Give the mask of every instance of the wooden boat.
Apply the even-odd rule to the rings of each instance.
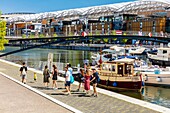
[[[124,59],[120,59],[112,61],[103,62],[101,65],[100,72],[99,70],[100,76],[100,81],[99,85],[103,85],[106,86],[113,88],[128,90],[140,90],[142,86],[142,76],[139,74],[135,74],[133,66],[134,60],[135,59],[122,58]]]

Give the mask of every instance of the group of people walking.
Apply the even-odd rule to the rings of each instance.
[[[89,69],[91,68],[88,68],[86,64],[84,64],[84,68],[81,68],[80,71],[78,78],[79,85],[77,91],[80,91],[81,85],[83,85],[83,91],[86,91],[86,94],[89,94],[90,86],[91,82],[93,86],[93,94],[91,94],[95,97],[99,96],[98,95],[96,88],[98,81],[97,76],[98,78],[98,73],[95,68]],[[50,69],[49,71],[47,64],[44,68],[43,73],[43,82],[45,87],[49,87],[50,79],[51,77],[52,81],[52,88],[54,89],[58,89],[57,81],[59,72],[56,65],[51,66],[53,67],[52,72],[50,72]],[[74,81],[74,78],[72,74],[73,73],[73,69],[71,68],[71,64],[67,64],[67,66],[65,68],[65,85],[66,91],[63,92],[67,92],[70,96],[71,92],[71,85]],[[27,66],[26,68],[25,63],[23,63],[23,65],[20,69],[22,82],[25,83],[26,83],[27,70]]]
[[[85,63],[84,65],[84,69],[81,68],[80,70],[79,77],[78,76],[79,80],[78,78],[79,84],[77,91],[79,91],[82,83],[83,86],[84,84],[84,89],[82,89],[86,91],[86,94],[89,94],[90,86],[91,82],[93,86],[93,92],[92,96],[97,97],[98,95],[96,88],[96,87],[98,83],[97,76],[98,78],[98,73],[95,68],[90,69],[90,67],[89,69]]]
[[[50,73],[50,70],[49,70],[47,65],[46,65],[43,72],[43,80],[45,87],[49,87],[50,78],[52,78],[52,88],[54,89],[58,89],[57,82],[57,78],[59,77],[57,77],[59,72],[58,71],[57,67],[56,66],[56,65],[51,66],[53,67],[52,73]]]

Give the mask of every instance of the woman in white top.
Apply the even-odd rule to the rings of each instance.
[[[65,78],[65,82],[66,92],[68,92],[69,96],[71,94],[70,91],[70,72],[68,71],[68,67],[65,67],[66,74]]]

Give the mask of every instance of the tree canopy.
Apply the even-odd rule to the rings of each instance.
[[[6,22],[1,19],[1,10],[0,12],[0,51],[5,49],[4,44],[7,44],[8,42],[9,41],[5,39],[6,31]]]

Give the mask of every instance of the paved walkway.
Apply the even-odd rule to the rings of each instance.
[[[3,76],[0,73],[0,84],[1,88],[0,93],[0,113],[72,113],[71,111],[67,110],[68,109],[62,107],[39,95],[16,83]]]
[[[109,96],[104,94],[99,93],[99,97],[96,98],[96,97],[85,96],[85,94],[83,91],[77,92],[75,91],[77,88],[76,84],[72,86],[72,95],[67,96],[63,91],[65,90],[64,87],[64,82],[62,81],[58,81],[58,85],[59,89],[57,90],[53,90],[49,88],[44,88],[42,81],[42,76],[41,74],[37,74],[37,78],[38,76],[36,83],[33,79],[33,72],[29,70],[28,73],[27,84],[32,87],[37,89],[42,92],[60,101],[77,109],[85,113],[157,113],[159,112],[143,107],[138,105],[134,103],[130,103],[126,101],[118,99],[114,97]],[[15,66],[6,63],[2,63],[0,60],[0,72],[2,72],[18,80],[20,80],[19,73],[19,67]],[[93,91],[89,92],[92,93],[92,92]]]

